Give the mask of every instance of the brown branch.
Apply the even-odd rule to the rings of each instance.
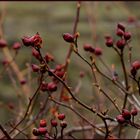
[[[12,139],[11,138],[10,136],[2,126],[0,123],[0,128],[1,130],[8,139]]]
[[[16,128],[25,120],[29,113],[29,110],[31,106],[32,102],[33,101],[35,97],[38,93],[40,89],[43,77],[43,74],[41,74],[40,81],[40,83],[36,91],[31,98],[30,97],[29,103],[27,107],[26,111],[23,117],[13,128],[9,133],[11,134],[15,129]]]

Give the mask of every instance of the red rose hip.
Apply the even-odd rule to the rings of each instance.
[[[136,116],[138,114],[138,110],[136,108],[132,108],[131,113],[132,116]]]
[[[124,117],[122,115],[118,115],[116,118],[118,122],[118,123],[123,124],[125,121]]]
[[[72,35],[69,33],[65,33],[63,34],[63,38],[66,42],[73,43],[74,42],[74,38],[73,35]]]
[[[58,119],[61,120],[65,119],[65,114],[62,113],[58,115]]]
[[[54,127],[56,127],[58,124],[56,120],[51,120],[51,125]]]
[[[140,69],[140,61],[137,60],[132,63],[132,67],[136,70]]]
[[[122,117],[123,116],[125,120],[130,120],[131,118],[131,114],[127,109],[123,109],[122,113]]]
[[[47,123],[45,119],[41,119],[43,120],[40,120],[40,127],[46,127]]]
[[[39,129],[38,130],[41,135],[45,135],[47,132],[47,128],[45,127],[39,127]]]
[[[2,39],[0,39],[0,48],[3,48],[7,46],[7,44],[6,40]]]

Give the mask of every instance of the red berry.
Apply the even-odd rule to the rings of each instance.
[[[34,47],[36,47],[41,48],[42,40],[42,39],[39,34],[40,33],[36,33],[35,35],[31,37],[31,40]]]
[[[40,135],[39,130],[37,128],[33,128],[32,133],[34,134],[32,135],[39,136]]]
[[[108,47],[112,47],[113,45],[113,40],[110,36],[110,38],[106,39],[106,46]]]
[[[137,60],[132,63],[132,67],[136,70],[140,69],[140,61]]]
[[[122,113],[122,117],[123,116],[125,120],[130,120],[131,118],[131,114],[127,109],[123,109]]]
[[[56,127],[58,124],[56,120],[51,120],[51,125],[54,127]]]
[[[118,115],[116,118],[118,122],[118,123],[123,124],[125,121],[124,117],[122,115]]]
[[[40,55],[38,51],[36,49],[32,48],[32,54],[36,59],[40,59]]]
[[[2,39],[0,39],[0,48],[3,48],[7,46],[7,44],[6,40]]]
[[[65,72],[63,71],[56,71],[55,73],[58,77],[62,78],[64,76]]]
[[[43,81],[41,85],[41,89],[40,87],[41,91],[43,91],[43,92],[48,90],[48,84],[47,83]]]
[[[120,36],[121,37],[124,35],[124,31],[118,28],[117,27],[116,35]]]
[[[136,18],[132,16],[131,16],[129,17],[128,18],[128,23],[134,23],[136,20]]]
[[[65,114],[61,113],[62,114],[58,114],[58,119],[61,120],[65,119]]]
[[[31,41],[31,37],[26,37],[28,36],[22,38],[22,40],[23,44],[28,47],[28,46],[32,46],[33,44],[32,39]]]
[[[125,45],[125,43],[126,43],[124,39],[120,39],[122,40],[118,40],[116,44],[116,45],[119,49],[123,49]]]
[[[133,109],[132,107],[131,114],[131,115],[136,116],[138,114],[138,110],[134,107]]]
[[[100,47],[96,47],[95,49],[95,53],[94,51],[95,55],[99,56],[102,55],[102,49]]]
[[[39,127],[39,129],[38,129],[40,134],[43,135],[45,135],[47,132],[47,128],[45,127]]]
[[[117,27],[123,31],[125,31],[125,26],[123,24],[119,23],[118,23]]]
[[[24,79],[20,81],[21,86],[22,85],[26,84],[27,81]]]
[[[47,89],[52,92],[53,92],[57,90],[57,86],[54,82],[50,82],[49,84],[48,82]]]
[[[85,52],[86,51],[94,52],[94,49],[91,44],[84,44],[83,49],[84,47]]]
[[[33,64],[31,65],[32,69],[33,72],[38,72],[40,69],[41,68],[37,65]]]
[[[131,37],[131,33],[129,32],[125,32],[124,35],[125,40],[129,40]]]
[[[2,64],[5,65],[6,65],[10,62],[6,59],[4,59],[3,61],[2,59]]]
[[[61,71],[62,70],[64,66],[60,64],[58,64],[57,66],[56,64],[55,70],[57,71]]]
[[[8,102],[8,106],[10,109],[14,109],[14,105],[11,101],[9,104]]]
[[[19,42],[15,42],[13,45],[13,49],[17,50],[21,48],[21,44]]]
[[[62,121],[61,120],[60,125],[62,128],[66,128],[67,126],[67,122],[66,121]]]
[[[41,119],[43,120],[40,120],[40,127],[46,127],[47,123],[45,119]]]
[[[74,38],[73,35],[72,35],[69,33],[65,33],[63,34],[63,38],[66,42],[73,43],[74,42]]]
[[[131,68],[130,73],[131,71],[131,75],[135,77],[137,73],[137,70],[135,68]]]
[[[85,75],[86,74],[82,71],[80,71],[80,74],[79,74],[82,79]]]

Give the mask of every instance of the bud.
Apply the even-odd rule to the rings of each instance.
[[[86,74],[82,71],[81,70],[79,75],[82,79],[85,75]]]
[[[40,33],[36,33],[34,36],[30,37],[26,37],[22,38],[22,41],[24,45],[28,47],[29,46],[31,46],[41,48],[42,40],[42,39],[39,34]]]
[[[123,116],[125,120],[130,120],[131,118],[131,114],[127,109],[123,109],[122,113],[122,117]]]
[[[95,55],[99,56],[102,55],[102,49],[98,47],[95,48],[95,53],[94,51]]]
[[[27,81],[24,79],[20,81],[21,86],[22,85],[26,84]]]
[[[6,65],[10,62],[6,59],[3,59],[2,62],[3,65]]]
[[[136,22],[136,18],[132,16],[131,16],[129,17],[128,18],[128,23],[132,23]]]
[[[28,46],[32,46],[33,44],[31,37],[28,37],[26,36],[22,38],[22,41],[24,45],[28,47]]]
[[[57,90],[57,86],[54,82],[50,82],[49,84],[48,82],[47,89],[52,92],[53,92]]]
[[[41,135],[45,135],[47,132],[47,128],[45,127],[40,127],[38,130]]]
[[[107,39],[106,37],[106,43],[105,43],[107,47],[112,47],[113,45],[113,41],[112,37],[111,37]]]
[[[7,44],[6,40],[2,39],[0,39],[0,48],[3,48],[7,46]]]
[[[135,108],[132,108],[131,113],[131,115],[135,116],[139,113],[138,112],[137,108],[133,107]]]
[[[17,50],[21,48],[21,44],[19,42],[15,42],[12,47],[13,47],[13,49]]]
[[[46,127],[47,123],[45,119],[41,119],[43,120],[40,120],[40,127]]]
[[[136,70],[140,69],[140,61],[137,60],[132,63],[132,67]]]
[[[84,46],[83,47],[85,51],[95,52],[93,51],[95,51],[91,44],[84,44]]]
[[[116,44],[116,45],[119,49],[123,49],[125,45],[125,43],[126,43],[124,39],[120,39],[122,40],[118,40]]]
[[[66,42],[73,43],[74,43],[74,39],[73,35],[72,35],[69,33],[65,33],[63,34],[63,38]]]
[[[60,78],[62,78],[64,76],[65,72],[63,71],[56,71],[55,74]]]
[[[131,33],[129,32],[125,32],[124,35],[125,40],[129,40],[131,37]]]
[[[119,23],[118,23],[117,27],[123,31],[125,31],[125,26],[123,24]]]
[[[62,121],[61,120],[60,125],[62,128],[66,128],[67,126],[67,122],[66,121]]]
[[[32,48],[32,54],[36,59],[40,59],[40,55],[38,51],[36,49]]]
[[[130,71],[132,76],[135,77],[137,73],[137,70],[135,68],[131,68],[131,70]]]
[[[121,37],[124,35],[124,31],[119,28],[117,28],[116,35],[117,35]]]
[[[58,124],[56,120],[51,120],[51,125],[54,127],[56,127]]]
[[[123,124],[125,121],[124,117],[122,115],[118,115],[116,118],[118,122],[118,123]]]
[[[40,69],[41,68],[37,65],[33,64],[31,65],[32,69],[33,72],[38,72]]]
[[[43,81],[41,85],[41,89],[40,87],[41,91],[43,91],[43,92],[48,90],[48,86],[47,88],[48,84],[47,83]]]
[[[33,128],[32,132],[34,136],[39,136],[40,134],[38,129],[37,128]]]
[[[31,37],[31,41],[32,41],[34,47],[36,47],[41,48],[42,40],[42,39],[39,34],[40,33],[36,33],[35,35]]]
[[[58,114],[58,119],[61,120],[65,119],[65,114],[61,113],[62,114]]]
[[[55,70],[57,71],[61,71],[62,70],[64,66],[60,64],[58,65],[56,65]]]

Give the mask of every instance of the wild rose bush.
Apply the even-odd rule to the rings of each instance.
[[[80,30],[78,33],[77,28],[79,19],[80,7],[80,2],[77,3],[77,12],[74,24],[73,33],[64,33],[62,36],[62,40],[66,43],[69,48],[66,59],[63,61],[66,63],[57,64],[55,61],[55,57],[49,52],[43,52],[43,39],[38,32],[32,36],[25,35],[21,40],[22,44],[15,42],[12,47],[15,53],[15,57],[9,57],[7,54],[7,59],[3,60],[3,70],[10,68],[15,72],[20,83],[20,89],[26,94],[17,94],[18,100],[20,100],[18,108],[19,112],[15,117],[13,121],[8,121],[6,126],[1,124],[0,128],[2,132],[1,137],[10,139],[14,138],[35,139],[74,139],[83,138],[94,139],[99,138],[106,139],[131,138],[127,130],[134,132],[132,138],[138,138],[139,131],[140,127],[139,118],[140,102],[139,104],[140,86],[140,80],[139,75],[140,63],[139,58],[133,61],[132,54],[131,40],[133,39],[133,35],[127,30],[127,26],[118,22],[114,33],[117,38],[113,38],[114,35],[109,35],[105,36],[104,44],[106,45],[105,51],[100,47],[95,47],[91,44],[85,42],[82,49],[84,50],[88,57],[84,57],[80,52],[81,47],[79,46]],[[79,73],[79,81],[84,83],[84,77],[89,74],[91,81],[91,85],[93,89],[93,96],[98,98],[102,97],[103,104],[99,105],[98,101],[89,96],[89,100],[83,99],[80,89],[80,83],[73,87],[71,87],[68,76],[69,76],[68,66],[70,65],[72,54],[77,56],[79,61],[83,61],[84,65],[89,69],[89,73],[82,70]],[[34,91],[30,90],[28,85],[30,81],[26,81],[23,74],[19,70],[14,60],[17,54],[23,52],[18,50],[23,50],[26,46],[33,56],[34,62],[29,65],[30,71],[35,77],[32,84]],[[108,66],[101,56],[109,49],[112,49],[114,54],[117,54],[121,67],[119,67],[123,77],[118,76],[116,65]],[[0,38],[0,48],[4,50],[8,54],[7,46],[7,42],[4,38]],[[115,89],[115,93],[109,91],[106,86],[108,84]],[[9,104],[10,109],[13,110],[16,108]],[[100,65],[104,66],[106,70],[103,69]],[[13,78],[11,78],[13,83],[14,84]],[[23,48],[20,46],[24,45]],[[87,95],[88,93],[83,93]]]

